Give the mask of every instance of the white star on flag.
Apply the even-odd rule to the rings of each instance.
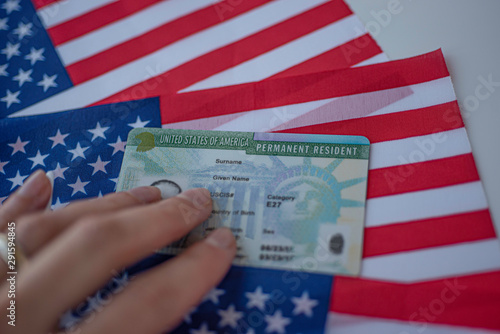
[[[246,306],[249,309],[253,307],[255,307],[263,311],[264,310],[266,301],[269,300],[270,296],[269,294],[264,294],[261,286],[258,286],[255,291],[256,292],[249,292],[245,293],[245,295],[249,300]]]
[[[4,17],[6,18],[1,18],[0,21],[0,30],[6,30],[4,31],[8,30],[8,24],[7,26],[8,17]]]
[[[56,87],[58,86],[55,82],[56,77],[57,79],[57,74],[51,75],[53,76],[48,76],[47,74],[43,74],[43,80],[42,80],[36,84],[39,86],[42,86],[45,93],[50,87]]]
[[[88,164],[94,168],[93,171],[92,175],[93,175],[98,172],[101,171],[107,174],[107,172],[105,168],[106,165],[110,163],[110,161],[102,161],[100,157],[99,155],[95,163],[90,163]]]
[[[61,322],[65,324],[66,324],[67,328],[71,328],[77,324],[81,321],[81,318],[79,317],[74,316],[72,311],[71,310],[64,312],[60,319]]]
[[[207,323],[203,323],[200,327],[199,329],[192,329],[190,330],[190,334],[216,334],[216,332],[212,331],[209,330],[208,327]]]
[[[64,167],[64,168],[60,166],[59,162],[58,162],[55,169],[52,171],[54,176],[54,180],[59,177],[60,178],[65,179],[64,175],[63,173],[70,167]]]
[[[36,167],[38,165],[45,167],[44,159],[46,159],[49,155],[50,154],[42,155],[40,152],[40,150],[38,150],[35,156],[36,157],[27,158],[33,162],[32,168]]]
[[[197,308],[195,307],[192,308],[186,313],[184,317],[184,321],[189,324],[190,322],[191,324],[192,320],[191,315],[196,312]]]
[[[21,176],[20,174],[19,169],[16,173],[16,176],[12,178],[8,178],[6,179],[13,183],[11,187],[11,190],[15,188],[16,186],[20,186],[22,185],[24,180],[29,175]]]
[[[2,8],[6,10],[7,14],[9,14],[13,12],[14,11],[20,11],[21,9],[20,5],[19,4],[20,1],[18,0],[7,0],[3,5],[2,3]]]
[[[105,132],[111,127],[101,127],[100,123],[98,121],[97,124],[95,128],[87,130],[87,131],[91,132],[93,136],[91,140],[92,141],[93,141],[97,138],[100,137],[104,139],[106,139],[104,132]]]
[[[26,61],[27,60],[30,60],[30,62],[32,66],[38,61],[44,61],[45,59],[44,55],[43,57],[43,53],[45,50],[45,48],[36,49],[32,47],[29,54],[25,56]]]
[[[209,300],[213,302],[211,303],[218,304],[219,302],[219,297],[225,293],[225,291],[221,289],[214,288],[208,292],[204,297],[202,301],[203,302]]]
[[[268,315],[265,315],[265,320],[267,324],[266,330],[265,331],[269,333],[276,332],[280,334],[284,334],[286,331],[285,332],[285,327],[290,324],[291,320],[288,318],[282,316],[282,314],[281,310],[277,310],[272,316]]]
[[[108,145],[113,147],[113,151],[112,156],[118,152],[120,151],[123,152],[125,151],[126,141],[122,141],[120,136],[118,136],[117,141],[114,143],[108,143]]]
[[[112,280],[114,284],[115,282],[115,288],[113,288],[113,292],[115,292],[122,291],[124,287],[126,287],[130,282],[129,274],[126,271],[123,275],[115,276]]]
[[[57,198],[55,203],[51,206],[52,210],[56,210],[57,209],[62,208],[68,205],[68,203],[61,203],[60,198]]]
[[[4,167],[6,165],[10,162],[9,161],[5,161],[5,162],[0,161],[0,172],[4,174],[5,174]]]
[[[27,36],[31,36],[32,34],[31,27],[32,29],[33,24],[30,22],[26,23],[20,22],[17,28],[13,30],[13,34],[14,34],[18,35],[18,39],[20,40]]]
[[[292,302],[294,303],[295,307],[292,313],[295,315],[305,314],[306,316],[311,317],[313,316],[313,312],[312,309],[316,306],[318,305],[318,301],[309,298],[309,295],[307,291],[304,291],[300,298],[296,297],[292,297]]]
[[[56,145],[60,144],[64,146],[66,146],[64,139],[70,134],[61,134],[60,130],[58,129],[55,136],[49,137],[47,138],[52,141],[53,141],[52,147],[50,148],[54,148]]]
[[[68,152],[69,152],[73,155],[71,161],[75,160],[76,158],[80,157],[84,159],[86,158],[84,154],[84,153],[89,147],[82,148],[79,143],[78,142],[74,150],[68,150]]]
[[[150,121],[145,121],[143,122],[140,117],[141,116],[137,116],[136,122],[127,124],[133,128],[142,128],[146,126]]]
[[[20,103],[20,101],[18,98],[20,91],[15,92],[11,92],[11,91],[7,89],[6,92],[6,96],[5,96],[0,99],[1,101],[6,103],[8,108],[14,103]]]
[[[99,290],[94,296],[90,296],[86,298],[87,306],[87,308],[82,315],[86,315],[91,313],[92,312],[100,309],[101,307],[102,309],[102,300],[98,294],[99,294]]]
[[[238,326],[238,322],[243,316],[243,312],[236,311],[234,304],[232,304],[225,310],[218,310],[217,312],[221,318],[218,325],[220,327],[231,326],[229,327],[235,328]]]
[[[8,61],[9,60],[14,56],[19,56],[20,54],[19,47],[20,49],[20,43],[14,44],[7,42],[6,47],[3,49],[2,49],[1,53],[6,55]]]
[[[20,88],[25,82],[32,82],[33,80],[31,77],[31,75],[33,71],[32,69],[25,71],[23,69],[19,68],[18,74],[15,76],[13,78],[14,81],[18,81],[18,82]]]
[[[11,156],[18,152],[26,153],[25,148],[26,145],[29,144],[30,141],[24,141],[26,142],[21,141],[20,137],[19,135],[16,142],[12,144],[7,144],[13,148],[13,153],[12,151]]]
[[[81,192],[86,195],[87,194],[84,188],[86,185],[90,183],[91,182],[83,182],[81,181],[79,176],[78,175],[76,182],[73,184],[68,184],[69,187],[73,188],[73,191],[71,196],[75,195],[77,192]]]
[[[8,66],[8,63],[1,65],[0,66],[0,76],[3,76],[8,77],[9,75],[7,71],[6,70]]]

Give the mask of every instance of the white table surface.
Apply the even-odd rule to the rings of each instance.
[[[442,48],[454,85],[458,101],[461,107],[466,100],[472,101],[469,96],[474,96],[476,88],[480,83],[478,77],[488,78],[491,74],[493,81],[500,83],[500,0],[345,0],[369,30],[390,59],[398,59],[405,58]],[[491,96],[480,102],[478,109],[470,113],[462,107],[462,114],[472,147],[473,153],[484,187],[498,236],[500,232],[500,87],[496,87]],[[377,14],[400,2],[386,22],[377,21]]]

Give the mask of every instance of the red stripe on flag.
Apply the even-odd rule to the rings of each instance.
[[[495,230],[488,209],[479,211],[449,216],[382,226],[366,228],[364,238],[363,257],[370,257],[399,252],[415,250],[419,249],[487,239],[496,237]]]
[[[279,132],[298,133],[332,134],[345,135],[361,135],[367,137],[371,143],[402,139],[404,138],[440,132],[460,128],[464,126],[457,101],[454,101],[444,104],[418,109],[380,115],[319,124],[284,130]]]
[[[102,101],[98,104],[108,103],[174,93],[208,77],[260,55],[284,44],[352,14],[350,10],[343,1],[333,1],[312,9],[255,34],[190,61],[166,73],[129,88]],[[140,87],[155,87],[146,91]],[[134,96],[141,91],[142,96]]]
[[[331,311],[373,317],[404,320],[415,326],[415,331],[424,332],[426,323],[468,326],[500,330],[500,283],[500,271],[486,273],[452,278],[414,284],[399,284],[336,276],[333,285],[330,307]]]
[[[51,4],[58,2],[65,2],[61,0],[32,0],[32,2],[34,6],[36,9],[40,9]]]
[[[163,124],[192,120],[252,110],[276,107],[292,104],[362,93],[394,88],[431,81],[449,76],[441,49],[428,54],[407,59],[342,70],[308,74],[300,76],[274,79],[257,82],[185,93],[169,96],[164,96],[160,99]],[[423,71],[422,67],[430,70]]]
[[[369,172],[369,179],[367,193],[367,198],[373,198],[423,190],[447,186],[476,181],[480,180],[472,154],[462,155],[435,160],[371,170]]]
[[[122,0],[120,1],[111,3],[98,9],[82,15],[76,18],[48,29],[48,32],[53,42],[56,46],[83,35],[134,13],[163,0],[143,0],[139,1],[135,0]]]
[[[96,77],[125,64],[142,57],[188,36],[218,24],[257,7],[271,0],[260,0],[246,1],[235,7],[233,11],[227,12],[222,20],[216,8],[222,4],[230,5],[231,0],[228,0],[197,11],[165,24],[147,33],[132,39],[98,54],[68,66],[67,71],[72,81],[75,85]]]
[[[332,49],[326,52],[268,78],[279,78],[300,75],[322,71],[338,70],[350,67],[379,54],[383,52],[377,44],[369,34],[365,34],[338,47]]]

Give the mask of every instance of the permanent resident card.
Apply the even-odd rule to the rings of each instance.
[[[359,275],[361,262],[369,151],[369,142],[366,137],[302,134],[233,132],[145,128],[132,130],[129,135],[117,188],[119,192],[143,185],[155,185],[161,189],[163,198],[170,197],[190,188],[203,187],[209,190],[214,203],[210,217],[186,236],[157,252],[175,255],[190,245],[204,238],[214,229],[224,226],[231,229],[237,239],[238,251],[233,264],[237,265],[334,274]]]

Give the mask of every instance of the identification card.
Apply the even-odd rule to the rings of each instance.
[[[129,135],[117,189],[121,191],[144,185],[154,185],[160,188],[164,197],[174,196],[189,188],[204,187],[210,191],[213,201],[212,216],[182,239],[158,251],[174,255],[205,237],[213,230],[222,226],[230,227],[237,239],[238,249],[234,264],[238,265],[335,274],[359,275],[361,261],[369,152],[369,141],[365,137],[301,134],[233,132],[144,128],[132,130]]]

